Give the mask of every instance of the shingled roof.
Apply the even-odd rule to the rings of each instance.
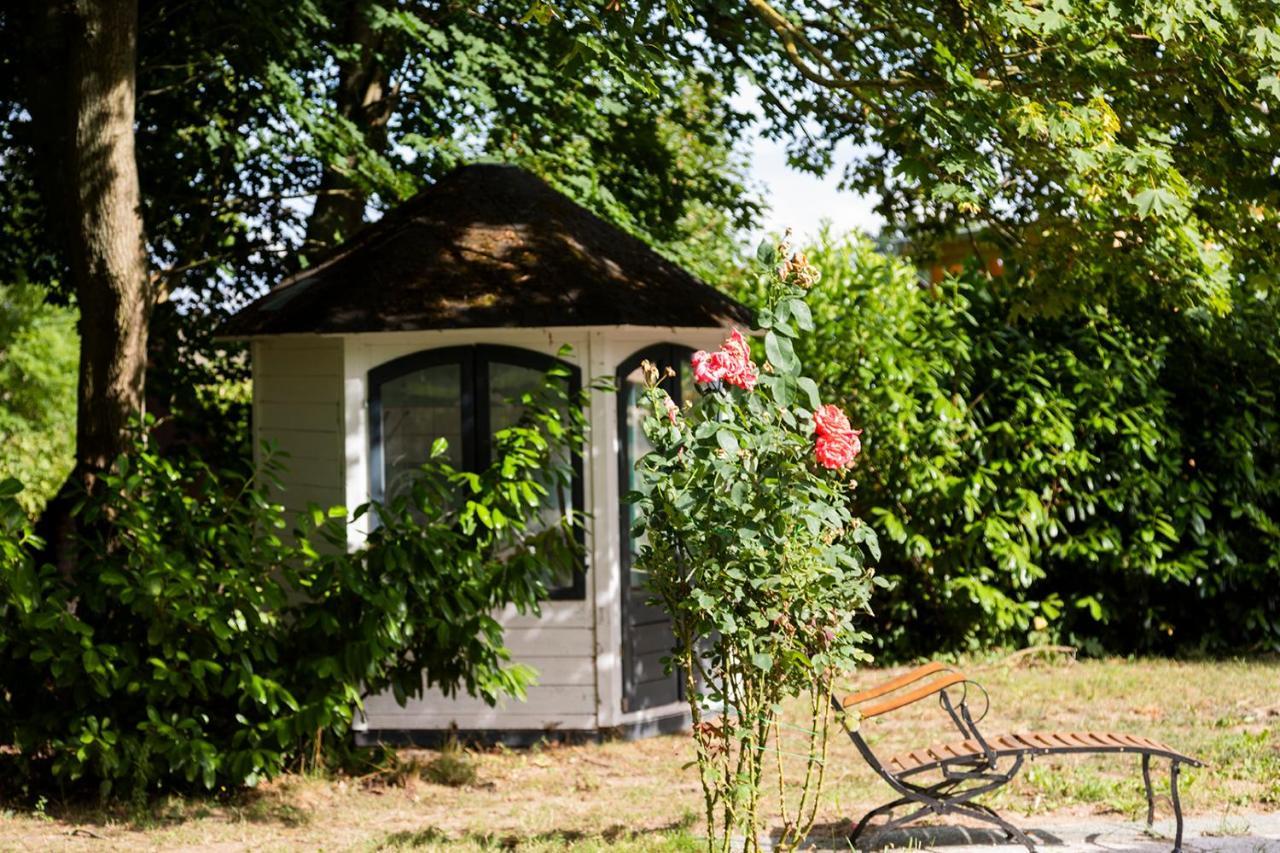
[[[711,327],[752,322],[749,310],[653,251],[641,241],[606,222],[521,168],[496,165],[462,166],[361,231],[317,265],[288,278],[230,319],[220,332],[225,337],[243,337],[292,333],[346,333],[461,328],[627,325],[674,327]]]

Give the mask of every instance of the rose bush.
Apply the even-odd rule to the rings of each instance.
[[[661,386],[668,377],[646,364],[650,416],[644,426],[653,450],[637,462],[640,489],[628,497],[638,505],[636,566],[648,574],[652,595],[671,615],[676,643],[669,665],[684,672],[694,725],[694,741],[705,801],[709,848],[728,849],[736,833],[745,836],[748,851],[758,847],[761,786],[767,760],[776,761],[783,826],[778,848],[795,847],[811,828],[823,776],[833,680],[867,657],[862,649],[868,638],[858,625],[876,581],[867,558],[879,558],[875,533],[851,514],[849,470],[861,449],[859,435],[836,405],[822,405],[815,382],[802,375],[793,340],[813,327],[805,293],[818,274],[801,255],[792,255],[785,245],[764,244],[757,254],[770,298],[758,317],[766,363],[758,368],[745,337],[736,329],[717,352],[696,352],[692,361],[701,396],[679,412]],[[798,729],[777,719],[782,699],[805,696],[810,723]],[[801,744],[784,746],[784,730]]]

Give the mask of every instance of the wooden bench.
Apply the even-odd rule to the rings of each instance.
[[[929,815],[960,815],[995,824],[1032,852],[1036,845],[1027,835],[976,799],[1010,782],[1028,757],[1055,754],[1088,753],[1131,753],[1140,755],[1148,807],[1147,826],[1153,824],[1155,804],[1150,771],[1153,756],[1170,761],[1170,794],[1176,825],[1173,853],[1181,853],[1183,820],[1178,792],[1180,765],[1203,766],[1202,762],[1158,742],[1137,735],[1094,732],[1018,732],[987,738],[977,729],[990,707],[986,690],[956,670],[935,661],[875,687],[833,701],[855,746],[876,772],[902,796],[863,815],[849,837],[855,845],[873,818],[905,806],[916,806],[912,812],[881,825],[876,834],[897,828]],[[909,705],[935,695],[962,736],[960,740],[932,745],[891,756],[883,762],[870,747],[856,725],[850,725],[850,718],[869,719]],[[976,720],[969,705],[970,687],[981,693],[985,705]],[[941,777],[926,783],[915,779],[933,771]]]

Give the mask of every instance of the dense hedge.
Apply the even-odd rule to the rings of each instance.
[[[1227,317],[1133,305],[1014,321],[1014,283],[969,272],[933,287],[921,281],[909,263],[878,253],[867,241],[827,239],[810,254],[824,274],[813,302],[817,332],[796,344],[805,363],[815,365],[825,396],[845,405],[865,432],[859,472],[861,513],[879,527],[885,555],[880,568],[897,586],[876,599],[878,643],[890,655],[907,655],[1060,639],[1098,650],[1150,652],[1280,648],[1280,340],[1276,300],[1242,292]]]
[[[75,310],[47,304],[44,289],[34,285],[0,283],[0,479],[16,478],[26,486],[16,499],[28,514],[37,514],[66,478],[73,461],[76,424],[76,387],[78,372],[78,341]]]

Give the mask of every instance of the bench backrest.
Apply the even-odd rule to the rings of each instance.
[[[848,695],[840,703],[845,710],[856,709],[862,719],[868,719],[905,706],[966,681],[966,675],[941,663],[933,662],[872,688]],[[912,689],[901,692],[915,684]]]

